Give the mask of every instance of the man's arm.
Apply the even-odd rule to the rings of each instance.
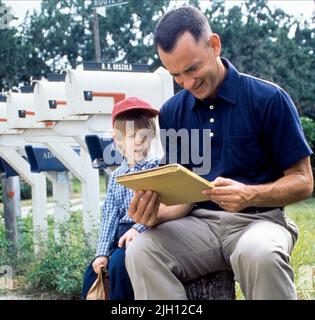
[[[203,191],[203,194],[207,196],[212,201],[216,203],[225,210],[231,212],[238,212],[243,209],[249,207],[281,207],[306,199],[312,194],[313,188],[313,179],[310,161],[310,157],[306,157],[298,162],[288,169],[284,171],[284,176],[274,182],[260,185],[246,185],[233,180],[219,177],[214,181],[215,188]]]
[[[136,222],[149,227],[152,227],[166,221],[171,220],[177,219],[185,216],[192,210],[193,204],[182,204],[178,205],[168,206],[161,204],[157,193],[150,191],[140,191],[135,193],[131,201],[128,212],[128,215]]]

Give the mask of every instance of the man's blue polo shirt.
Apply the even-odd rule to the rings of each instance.
[[[290,97],[283,89],[276,85],[248,75],[239,73],[227,59],[221,58],[228,71],[215,99],[197,100],[188,90],[182,90],[163,105],[160,111],[159,121],[161,129],[186,129],[190,132],[194,129],[199,129],[199,150],[202,150],[203,136],[202,129],[207,129],[209,133],[206,138],[211,139],[211,150],[205,150],[204,154],[200,151],[202,157],[211,157],[211,169],[208,173],[201,176],[210,181],[219,176],[232,179],[250,185],[262,184],[275,181],[283,176],[283,172],[303,158],[311,155],[312,151],[306,142],[296,108]],[[199,166],[194,163],[191,153],[189,159],[181,160],[181,141],[177,143],[178,162],[191,169]],[[211,201],[197,204],[200,207],[216,210],[223,210]],[[166,145],[164,164],[168,162],[169,155],[175,146]],[[260,211],[267,210],[261,208],[247,208],[244,212]],[[190,138],[189,147],[190,152],[193,148]]]

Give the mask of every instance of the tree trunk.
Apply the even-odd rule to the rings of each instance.
[[[93,28],[94,36],[95,54],[95,58],[97,62],[101,62],[101,54],[100,43],[99,32],[99,28],[98,15],[96,9],[94,9],[93,12]]]
[[[185,282],[184,285],[188,299],[191,300],[235,300],[235,286],[234,275],[232,271],[221,271],[206,275],[197,279]]]

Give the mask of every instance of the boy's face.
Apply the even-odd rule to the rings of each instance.
[[[127,159],[129,165],[134,165],[139,162],[145,159],[150,150],[151,142],[154,135],[153,130],[148,128],[136,127],[133,121],[126,121],[125,132],[123,132],[117,129],[114,130],[114,138],[115,142],[119,149],[122,153]]]

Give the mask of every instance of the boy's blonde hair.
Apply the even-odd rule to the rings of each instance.
[[[134,109],[134,110],[127,111],[117,116],[114,123],[114,130],[119,130],[124,136],[126,133],[126,126],[127,122],[133,122],[135,130],[146,128],[145,129],[153,130],[152,131],[154,137],[156,134],[156,126],[155,117],[152,116],[152,114],[143,110]]]

